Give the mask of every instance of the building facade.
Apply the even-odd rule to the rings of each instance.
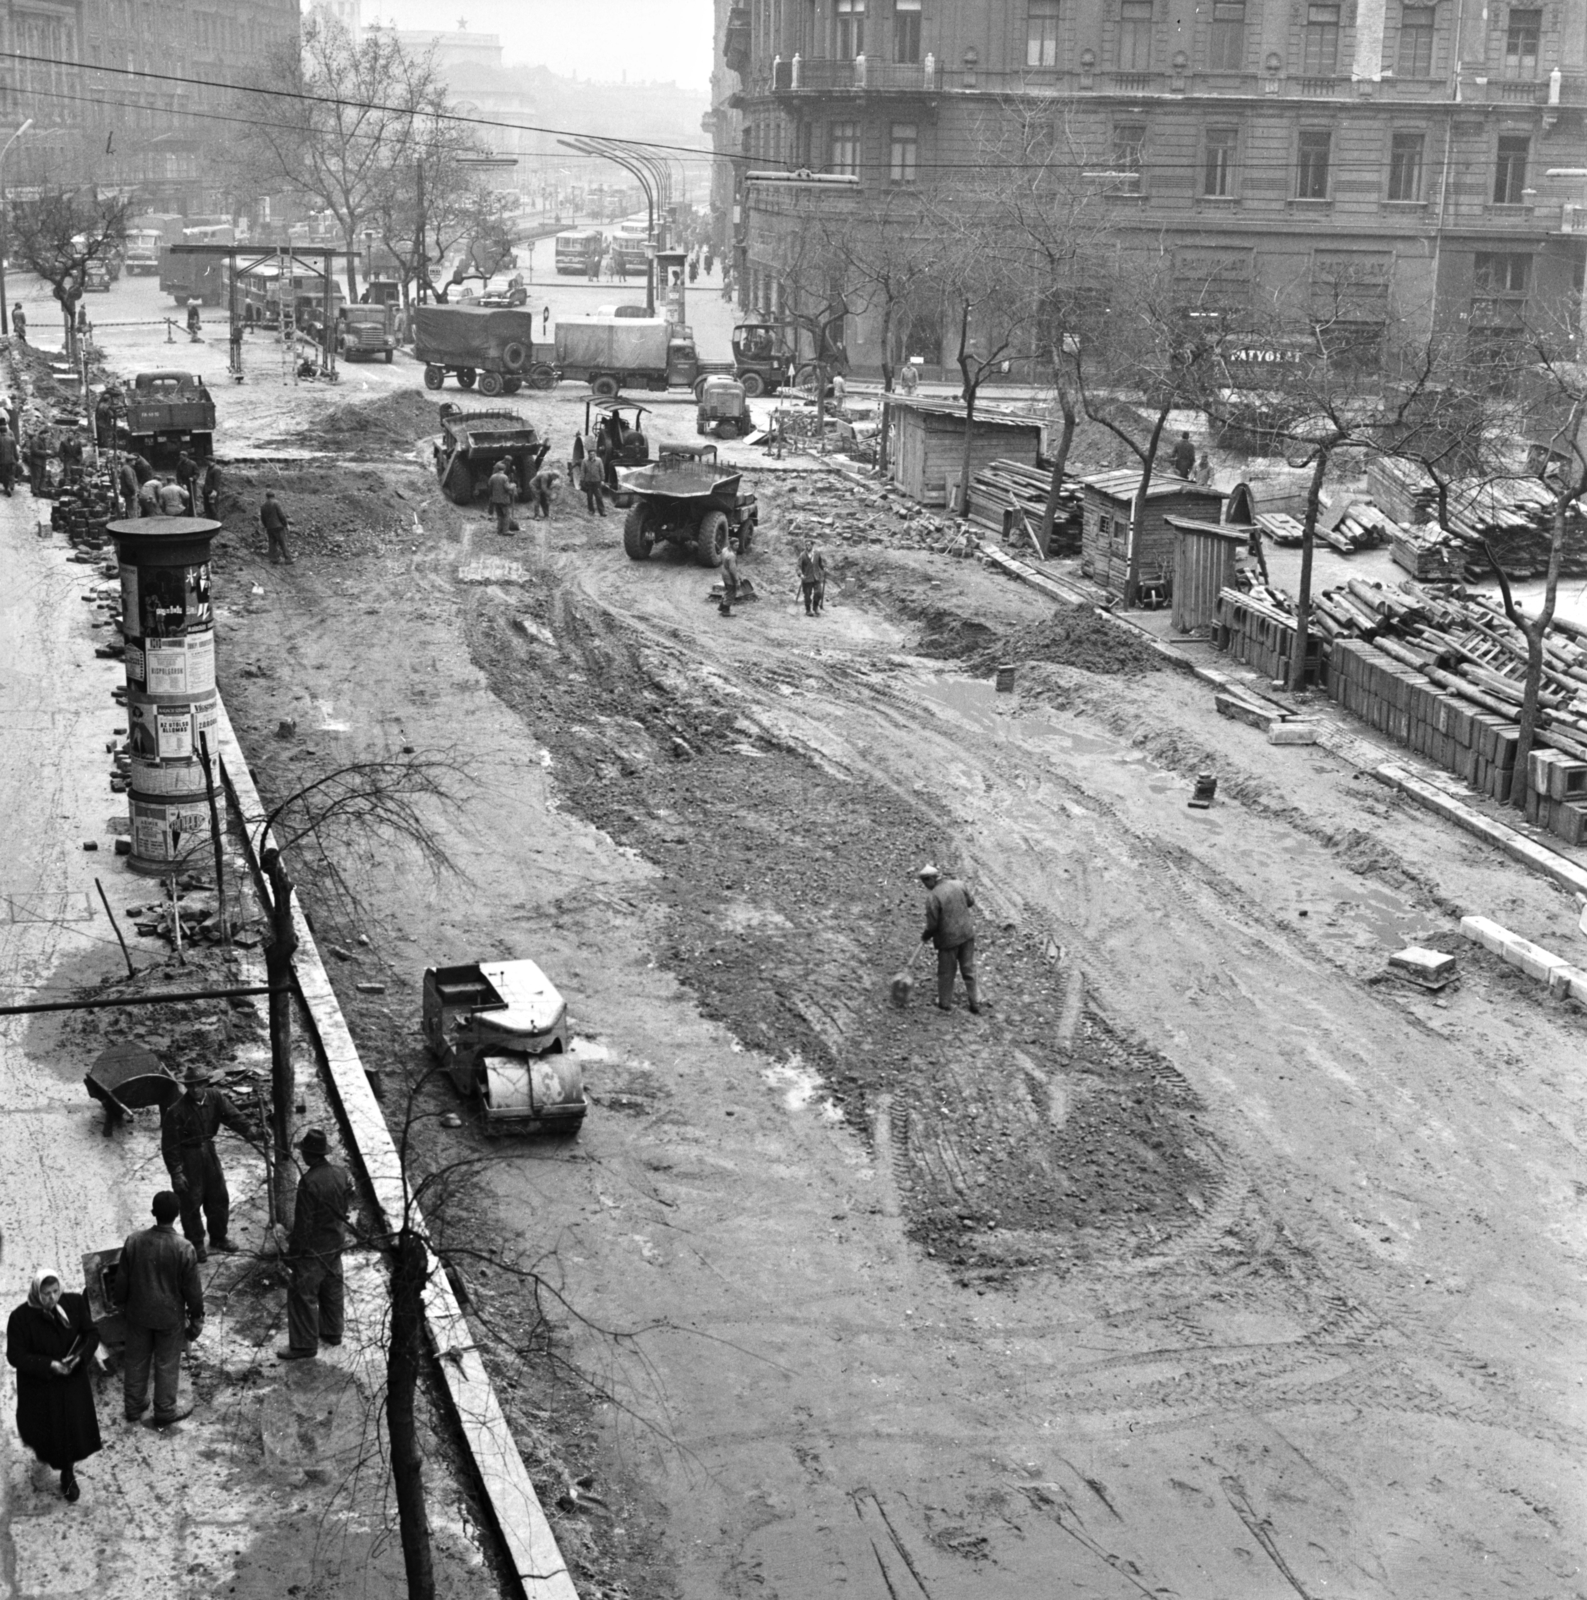
[[[7,160],[8,186],[90,181],[105,189],[135,190],[151,209],[194,214],[218,213],[231,208],[223,180],[206,155],[232,133],[237,109],[232,85],[262,71],[274,53],[291,47],[299,34],[298,0],[0,0],[0,38],[9,57],[0,61],[0,130],[34,120]]]
[[[997,119],[1061,115],[1120,231],[1173,249],[1176,275],[1284,292],[1310,283],[1313,294],[1349,278],[1366,317],[1458,315],[1500,334],[1526,313],[1579,319],[1587,228],[1587,0],[1185,0],[740,0],[739,106],[751,165],[856,174],[859,193],[804,201],[876,214],[891,191],[973,171]],[[789,201],[757,186],[742,196],[741,285],[748,307],[774,310],[793,221]],[[851,329],[849,351],[861,367],[879,361],[871,329]]]

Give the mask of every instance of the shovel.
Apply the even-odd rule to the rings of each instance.
[[[904,1008],[911,997],[915,981],[911,971],[924,945],[923,940],[916,948],[909,960],[892,978],[890,987],[892,1000],[896,1007]]]

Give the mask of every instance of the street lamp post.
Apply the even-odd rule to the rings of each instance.
[[[647,199],[647,235],[653,242],[655,235],[655,195],[648,172],[626,148],[621,153],[607,146],[604,141],[561,139],[559,143],[584,155],[601,156],[620,166],[638,181]],[[653,253],[647,267],[647,315],[653,316],[655,312],[655,266]]]
[[[9,247],[8,232],[8,207],[4,185],[4,158],[13,144],[33,123],[33,118],[27,118],[0,149],[0,335],[8,336],[10,332],[8,302],[5,280],[6,255]]]

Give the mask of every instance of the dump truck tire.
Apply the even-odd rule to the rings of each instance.
[[[443,486],[446,496],[456,504],[467,506],[473,501],[473,477],[466,463],[461,458],[453,462]]]
[[[510,395],[517,394],[522,387],[522,377],[510,376],[504,379],[504,388],[506,393]]]
[[[479,393],[487,397],[498,397],[504,392],[504,383],[501,375],[493,371],[486,371],[479,375],[478,384]]]
[[[431,390],[439,390],[443,387],[445,376],[445,371],[442,367],[432,364],[425,367],[423,377],[424,386]]]
[[[699,563],[711,568],[720,567],[729,537],[729,524],[727,516],[723,512],[712,510],[703,516],[699,525],[696,541],[696,553]]]
[[[649,529],[649,507],[643,502],[638,502],[630,508],[624,522],[623,537],[625,553],[634,561],[644,561],[649,559],[654,547],[654,538]]]
[[[761,374],[754,372],[747,372],[740,378],[746,397],[759,397],[765,393],[765,384]]]
[[[757,525],[755,518],[752,517],[740,524],[738,531],[740,554],[750,551]]]
[[[556,381],[555,370],[549,364],[541,363],[533,367],[527,376],[531,388],[538,390],[547,390],[553,387]]]
[[[510,372],[519,372],[529,363],[530,353],[523,341],[514,340],[508,342],[502,350],[501,360],[504,367]]]
[[[607,374],[603,374],[591,380],[590,386],[593,395],[599,398],[614,398],[620,393],[620,384],[616,378]]]
[[[457,370],[456,375],[459,385],[466,389],[472,389],[476,384],[477,374],[475,369],[463,367]]]
[[[736,420],[724,418],[716,423],[714,432],[717,438],[725,440],[737,437],[740,432],[739,424]]]

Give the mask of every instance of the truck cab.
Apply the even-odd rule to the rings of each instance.
[[[699,361],[693,338],[679,330],[668,340],[667,353],[666,387],[693,388],[699,375]]]
[[[423,979],[423,1034],[434,1059],[461,1094],[480,1100],[487,1132],[541,1129],[574,1134],[588,1111],[580,1063],[570,1054],[566,1004],[558,991],[534,961],[517,960],[474,963],[426,969]]]

